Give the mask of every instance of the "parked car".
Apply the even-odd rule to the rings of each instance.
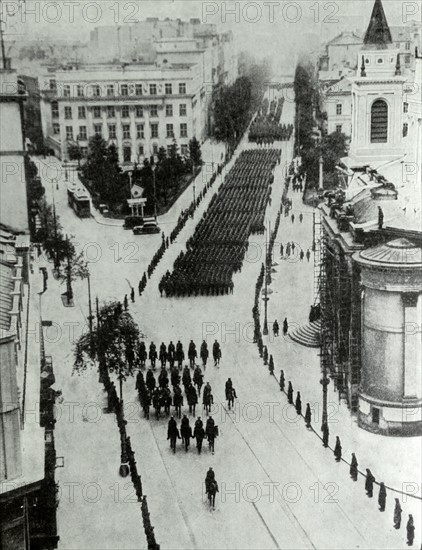
[[[146,221],[141,225],[133,227],[133,231],[134,235],[151,234],[155,234],[160,232],[160,229],[158,225],[156,220],[152,220],[150,221]]]

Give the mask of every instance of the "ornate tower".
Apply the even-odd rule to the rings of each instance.
[[[392,42],[391,34],[384,11],[381,0],[375,0],[371,18],[364,39],[364,43],[358,59],[358,74],[352,79],[352,135],[349,155],[356,164],[371,164],[376,167],[404,156],[405,152],[402,142],[403,84],[406,80],[401,75],[399,59],[399,50],[394,49]]]

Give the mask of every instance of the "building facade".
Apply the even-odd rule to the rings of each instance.
[[[403,144],[403,96],[404,84],[407,78],[402,75],[399,50],[394,47],[390,30],[385,15],[381,1],[376,0],[369,25],[364,38],[364,44],[360,53],[360,68],[356,77],[351,78],[352,84],[352,136],[349,156],[356,164],[375,163],[381,164],[391,161],[396,161],[405,155],[405,150]]]
[[[13,70],[0,70],[0,110],[2,129],[8,129],[0,133],[0,158],[3,177],[1,182],[0,241],[0,527],[0,548],[30,550],[34,548],[57,549],[56,500],[55,469],[56,461],[54,442],[54,407],[55,393],[50,387],[54,382],[52,363],[45,355],[40,305],[45,282],[42,274],[34,268],[28,226],[26,178],[24,167],[24,145],[25,139],[23,109],[24,88]]]
[[[189,140],[194,136],[200,140],[204,138],[206,129],[205,108],[205,94],[200,64],[172,64],[164,59],[161,65],[143,65],[139,64],[86,66],[61,70],[46,76],[42,83],[42,94],[41,109],[44,135],[47,139],[47,145],[61,158],[68,158],[69,145],[77,143],[86,153],[90,137],[100,134],[109,144],[113,142],[117,146],[120,162],[128,164],[138,163],[158,152],[159,147],[169,147],[175,138],[183,155],[187,153]]]
[[[321,109],[326,115],[326,132],[330,134],[337,131],[343,133],[350,138],[352,133],[352,96],[351,92],[352,84],[349,79],[345,78],[328,87],[321,95],[322,96]]]
[[[13,230],[25,232],[29,231],[27,201],[18,200],[18,197],[26,196],[26,187],[24,165],[24,157],[25,147],[23,130],[24,106],[26,99],[26,93],[24,87],[18,81],[16,71],[12,69],[5,69],[0,71],[0,116],[2,127],[0,134],[0,169],[2,175],[0,185],[0,220],[3,225]],[[13,203],[14,208],[10,209]]]

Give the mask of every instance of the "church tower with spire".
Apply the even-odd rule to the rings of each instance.
[[[359,165],[370,164],[375,168],[394,160],[398,160],[406,154],[402,142],[403,124],[402,120],[403,106],[403,84],[406,79],[401,74],[399,50],[394,48],[391,33],[381,0],[375,0],[371,17],[364,39],[364,43],[359,55],[357,76],[350,79],[352,83],[352,133],[349,156],[352,165]]]

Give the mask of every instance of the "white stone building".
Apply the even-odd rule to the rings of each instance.
[[[206,135],[206,108],[204,84],[201,65],[196,63],[175,64],[163,59],[162,64],[111,64],[89,65],[57,71],[45,76],[41,83],[41,110],[44,135],[47,139],[47,145],[61,158],[68,158],[68,145],[76,142],[85,152],[91,136],[100,135],[109,143],[113,143],[117,146],[120,162],[129,164],[139,162],[157,152],[160,146],[169,147],[175,138],[182,153],[187,153],[189,140],[194,136],[201,141]]]

